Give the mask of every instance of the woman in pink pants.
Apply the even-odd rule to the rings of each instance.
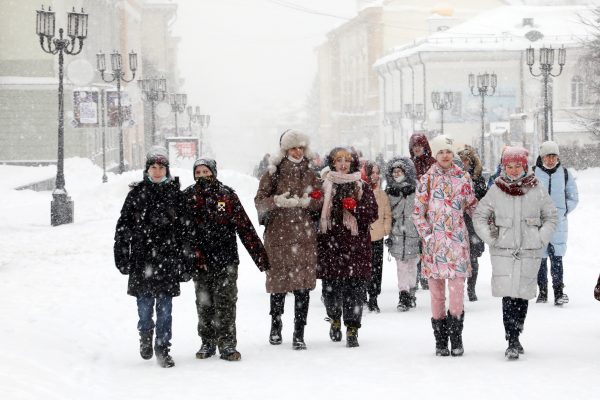
[[[477,205],[470,178],[457,166],[453,162],[454,153],[452,139],[444,135],[439,135],[429,143],[436,162],[421,178],[415,194],[414,222],[422,241],[422,275],[428,279],[431,297],[432,315],[432,325],[436,342],[436,356],[461,356],[464,352],[462,341],[464,314],[463,300],[465,280],[470,274],[469,238],[464,218],[464,212],[471,216]],[[446,282],[448,287],[449,299],[448,312],[446,316]],[[449,337],[452,350],[447,349]]]

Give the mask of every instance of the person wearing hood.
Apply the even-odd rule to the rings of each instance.
[[[419,181],[420,179],[436,161],[432,153],[428,139],[423,133],[414,133],[409,140],[409,150],[416,172],[416,180]],[[417,266],[417,279],[415,289],[418,289],[418,285],[420,282],[421,287],[426,290],[428,289],[428,280],[422,276],[421,270],[422,264],[419,259]]]
[[[484,197],[487,191],[487,186],[484,178],[482,174],[482,168],[480,160],[474,148],[465,144],[463,149],[459,150],[458,154],[462,162],[463,170],[468,173],[472,181],[474,193],[478,201]],[[471,217],[465,213],[465,221],[468,230],[470,247],[471,275],[467,280],[467,294],[469,301],[477,301],[477,297],[475,289],[479,269],[478,258],[482,255],[485,250],[485,243],[476,235]]]
[[[264,237],[266,250],[271,262],[271,268],[266,275],[266,289],[270,296],[270,305],[271,327],[269,334],[269,342],[273,345],[282,344],[282,317],[284,310],[286,293],[294,293],[294,330],[292,340],[292,348],[296,350],[306,349],[304,334],[308,313],[310,293],[316,286],[317,244],[316,220],[322,205],[322,194],[317,176],[310,164],[311,156],[308,136],[296,130],[287,130],[280,137],[278,152],[271,158],[269,167],[260,180],[258,189],[254,200],[260,223],[265,226]]]
[[[358,347],[358,331],[361,325],[364,296],[366,284],[371,278],[372,263],[370,225],[378,219],[378,207],[371,186],[362,181],[358,154],[353,149],[345,147],[335,147],[329,154],[327,160],[328,167],[322,171],[324,197],[320,218],[317,251],[318,256],[317,277],[322,280],[322,297],[330,324],[329,334],[332,341],[338,342],[342,339],[341,325],[342,317],[346,329],[346,347]]]
[[[436,355],[445,356],[462,356],[464,352],[462,338],[464,319],[464,283],[470,272],[469,240],[464,215],[472,215],[477,204],[470,178],[457,166],[453,163],[454,152],[452,139],[444,134],[432,139],[431,148],[437,162],[421,177],[415,194],[414,221],[422,241],[423,255],[422,253],[423,275],[428,279],[431,298],[432,316],[432,325],[436,342]],[[446,317],[445,294],[448,285],[449,301],[448,312]],[[448,350],[448,336],[451,342],[451,351]]]
[[[260,271],[268,271],[269,261],[265,249],[235,191],[218,180],[216,160],[201,157],[193,165],[195,184],[187,188],[184,192],[189,218],[188,234],[192,243],[192,248],[197,256],[196,267],[193,275],[194,279],[198,320],[198,333],[202,340],[202,344],[195,356],[199,359],[205,359],[215,355],[218,347],[220,354],[220,358],[227,361],[237,361],[241,359],[241,353],[237,350],[236,325],[236,305],[238,292],[237,285],[239,259],[236,236],[237,235]]]
[[[399,298],[397,310],[403,312],[408,311],[416,306],[415,289],[418,263],[420,251],[419,249],[420,239],[412,218],[414,207],[416,183],[416,171],[412,159],[405,157],[396,157],[389,162],[386,169],[387,183],[386,192],[388,196],[392,212],[392,230],[386,242],[389,252],[396,259],[398,280]]]
[[[154,353],[160,366],[166,368],[173,367],[175,363],[169,354],[172,334],[172,298],[180,294],[180,282],[190,279],[193,254],[185,234],[186,216],[181,192],[177,180],[171,179],[167,150],[161,147],[153,147],[147,154],[145,167],[142,181],[132,185],[122,208],[116,227],[114,250],[115,264],[121,273],[129,276],[127,294],[136,297],[139,320],[137,325],[140,337],[140,354],[143,359],[151,359],[153,355],[153,336],[155,331]],[[156,322],[152,319],[156,309]]]
[[[554,295],[554,305],[559,306],[568,303],[569,298],[563,291],[564,286],[563,275],[563,258],[566,254],[568,231],[568,214],[576,208],[578,203],[578,188],[573,174],[560,164],[559,147],[554,141],[545,141],[540,147],[535,169],[535,176],[546,189],[558,211],[558,226],[543,255],[537,280],[539,289],[537,303],[546,303],[548,295],[548,258],[550,259],[552,283]]]
[[[371,279],[367,284],[367,291],[368,297],[367,306],[370,312],[380,313],[380,309],[377,302],[377,298],[381,292],[384,245],[384,237],[389,235],[391,231],[392,219],[390,205],[388,197],[385,192],[381,189],[382,171],[377,163],[371,161],[367,161],[363,169],[366,183],[370,185],[375,197],[378,207],[378,219],[371,225],[370,230],[372,257],[372,274]]]
[[[542,254],[551,238],[557,223],[557,211],[549,195],[528,166],[527,159],[528,151],[520,147],[507,147],[502,156],[502,172],[480,202],[473,217],[474,227],[480,238],[489,245],[492,265],[492,296],[502,298],[503,321],[508,347],[505,352],[505,357],[510,360],[518,359],[520,354],[525,353],[519,337],[523,329],[528,308],[528,300],[536,296],[536,280]]]

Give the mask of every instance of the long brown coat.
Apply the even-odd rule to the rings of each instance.
[[[264,235],[264,244],[270,261],[270,269],[266,274],[266,289],[268,293],[282,293],[302,289],[314,289],[316,285],[316,267],[317,261],[316,246],[316,223],[312,216],[318,217],[322,206],[322,199],[311,198],[308,207],[280,208],[274,203],[274,196],[289,192],[291,196],[303,197],[304,192],[317,198],[320,193],[320,184],[315,173],[311,169],[306,158],[301,162],[296,164],[284,158],[278,166],[278,171],[273,175],[268,170],[261,178],[255,200],[259,221],[267,220]]]

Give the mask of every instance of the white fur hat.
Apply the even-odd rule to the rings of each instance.
[[[439,151],[444,150],[448,150],[454,153],[455,152],[453,144],[453,139],[446,135],[437,136],[429,142],[433,157],[435,157]]]
[[[309,148],[310,142],[310,138],[304,133],[294,129],[289,129],[282,133],[279,142],[280,148],[279,152],[270,157],[268,169],[271,174],[272,174],[276,171],[277,167],[286,156],[288,149],[296,147],[305,147],[304,156],[310,159],[312,155]]]
[[[539,157],[543,157],[550,154],[554,154],[559,155],[559,148],[558,144],[552,141],[546,141],[541,144],[539,151]]]

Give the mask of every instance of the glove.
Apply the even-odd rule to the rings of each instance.
[[[270,269],[270,265],[268,259],[265,257],[260,257],[257,261],[257,265],[260,271],[263,272],[267,271]]]
[[[283,208],[290,208],[297,207],[298,205],[298,196],[289,198],[290,192],[286,192],[282,194],[274,196],[274,201],[277,206]]]
[[[389,237],[386,240],[385,238],[384,244],[389,248],[391,248],[393,245],[393,239]]]
[[[302,197],[298,199],[298,203],[300,207],[304,208],[308,207],[308,206],[310,203],[311,197],[310,199],[307,193],[304,193]]]
[[[350,211],[354,211],[356,209],[357,203],[355,199],[350,197],[346,197],[341,200],[342,202],[343,208]]]
[[[119,266],[118,268],[122,275],[128,275],[130,273],[130,269],[129,265],[122,265],[124,266]]]
[[[313,199],[317,200],[321,199],[322,195],[323,195],[321,191],[317,190],[313,190],[310,194],[310,197]]]

